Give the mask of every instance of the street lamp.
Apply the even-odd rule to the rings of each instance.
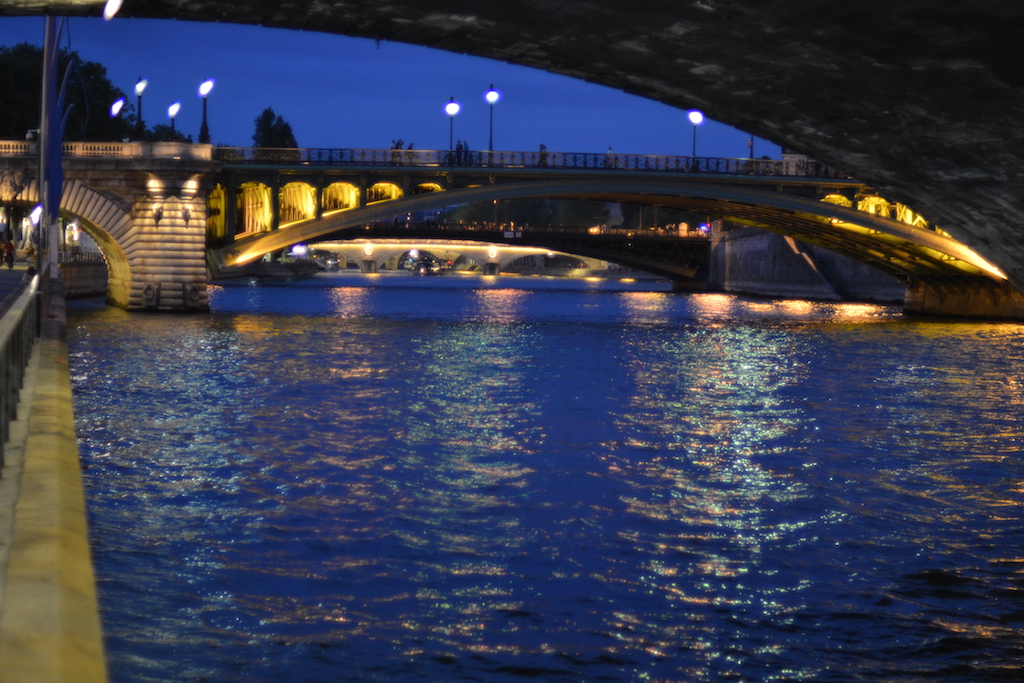
[[[501,95],[500,91],[496,90],[492,84],[489,89],[484,95],[484,99],[489,105],[490,110],[489,143],[488,150],[493,152],[493,118],[494,104],[501,99]]]
[[[176,137],[175,132],[175,116],[179,113],[181,106],[180,100],[175,102],[169,106],[167,113],[171,120],[171,140],[174,141]]]
[[[135,136],[136,140],[141,140],[144,135],[144,126],[142,116],[142,94],[148,84],[148,80],[144,79],[140,76],[135,86],[135,92],[137,96],[137,117],[135,131]]]
[[[692,156],[696,158],[696,135],[697,127],[703,123],[705,118],[703,113],[699,110],[694,109],[689,111],[687,115],[689,120],[693,125],[693,141]]]
[[[461,109],[460,103],[456,102],[452,96],[449,102],[445,104],[444,111],[450,118],[450,140],[449,149],[450,153],[454,149],[453,138],[453,125],[454,117],[458,114]]]
[[[126,102],[125,98],[121,97],[116,100],[111,106],[110,113],[111,118],[116,118],[121,111]]]
[[[201,144],[209,144],[211,141],[207,120],[207,98],[214,85],[214,79],[210,78],[203,82],[200,86],[198,92],[203,101],[203,109],[202,122],[198,142]]]
[[[122,0],[107,0],[104,7],[103,14],[104,20],[109,21],[118,13],[122,5]]]

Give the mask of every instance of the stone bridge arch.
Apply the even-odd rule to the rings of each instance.
[[[103,252],[108,272],[108,303],[130,310],[204,310],[208,309],[205,247],[208,217],[207,198],[215,165],[209,161],[210,146],[172,143],[64,143],[64,181],[58,207],[63,215],[76,217]],[[39,202],[34,144],[19,141],[8,143],[0,163],[4,178],[18,176],[17,193],[5,189],[5,196],[13,195],[13,201],[30,206]]]
[[[131,269],[127,255],[119,240],[130,231],[133,223],[131,208],[125,201],[117,197],[91,189],[78,180],[65,181],[60,202],[61,214],[78,217],[83,229],[98,245],[103,255],[108,271],[108,300],[116,305],[126,306],[131,280]],[[31,205],[39,204],[39,189],[37,180],[32,180],[14,200]]]

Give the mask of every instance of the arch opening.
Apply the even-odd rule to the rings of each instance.
[[[399,199],[404,196],[402,189],[396,184],[382,181],[374,184],[367,189],[367,204]]]
[[[237,221],[240,228],[238,234],[243,235],[271,231],[273,224],[273,206],[271,189],[268,185],[254,181],[242,183],[239,187],[236,197]]]

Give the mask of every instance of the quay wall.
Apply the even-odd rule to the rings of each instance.
[[[66,299],[70,299],[105,296],[108,290],[108,269],[104,262],[60,263],[61,276],[64,283],[64,295]]]

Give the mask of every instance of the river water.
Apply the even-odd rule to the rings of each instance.
[[[1017,681],[1024,658],[1024,325],[909,321],[885,306],[753,300],[718,294],[675,295],[660,284],[526,278],[390,277],[340,274],[289,283],[212,288],[210,315],[135,315],[87,301],[69,307],[71,366],[103,620],[113,681],[964,681]]]

